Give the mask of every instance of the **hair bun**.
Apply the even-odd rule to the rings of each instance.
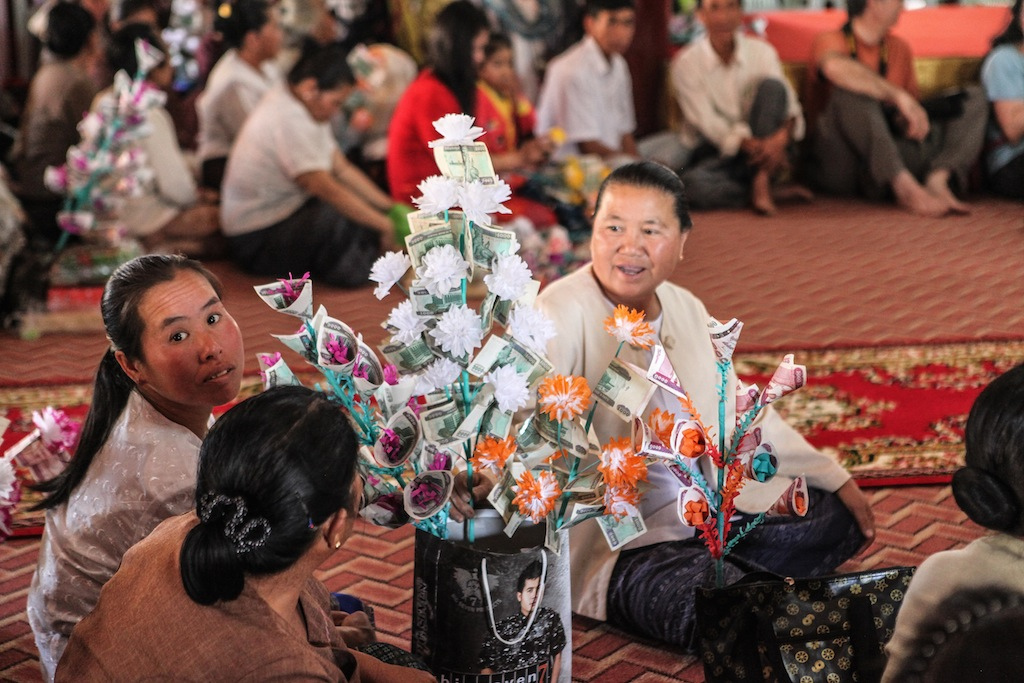
[[[1002,480],[985,470],[970,466],[965,466],[954,473],[952,481],[952,490],[957,503],[970,519],[982,526],[999,531],[1008,531],[1021,525],[1021,505],[1014,491]]]

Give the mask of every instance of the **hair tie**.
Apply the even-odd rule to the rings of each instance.
[[[210,492],[205,494],[197,510],[200,520],[204,523],[209,523],[219,512],[221,516],[230,516],[224,527],[224,534],[238,553],[246,553],[263,546],[271,533],[271,525],[265,517],[257,516],[247,520],[248,511],[244,499],[240,496],[231,497]]]

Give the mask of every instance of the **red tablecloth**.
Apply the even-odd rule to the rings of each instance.
[[[941,6],[904,11],[892,32],[909,41],[915,57],[982,57],[987,53],[992,38],[1006,27],[1010,14],[1007,7],[982,6]],[[846,13],[841,10],[799,11],[791,10],[755,13],[767,20],[766,37],[777,50],[782,61],[805,62],[809,60],[814,37],[820,33],[839,28],[846,21]]]

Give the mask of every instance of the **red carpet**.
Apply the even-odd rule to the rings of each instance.
[[[1024,342],[982,342],[978,343],[797,352],[797,361],[808,366],[808,386],[776,402],[776,408],[816,446],[836,456],[864,487],[948,482],[953,471],[963,464],[962,436],[967,415],[976,396],[992,379],[1024,360]],[[743,355],[736,367],[745,379],[764,387],[779,360],[778,354],[761,353]]]

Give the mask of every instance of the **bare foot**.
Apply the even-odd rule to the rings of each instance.
[[[776,214],[776,207],[772,197],[770,175],[764,170],[759,170],[754,177],[751,188],[751,202],[755,212],[762,215],[768,216]]]
[[[936,196],[924,188],[907,170],[903,170],[892,180],[892,187],[898,203],[903,207],[915,214],[930,217],[940,217],[950,213],[951,207],[945,199]]]
[[[970,206],[957,198],[949,187],[949,180],[950,174],[948,170],[944,169],[938,169],[929,174],[926,180],[925,189],[930,193],[946,202],[951,212],[958,214],[965,215],[971,212]]]

